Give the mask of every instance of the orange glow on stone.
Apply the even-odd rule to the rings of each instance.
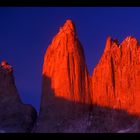
[[[107,41],[105,50],[98,64],[95,68],[92,76],[93,96],[93,102],[99,105],[104,106],[110,107],[116,109],[123,109],[133,114],[139,114],[140,116],[140,73],[139,75],[140,67],[140,58],[139,60],[140,48],[138,42],[134,37],[127,37],[121,44],[117,44],[110,38],[109,37]]]
[[[44,78],[46,78],[45,77],[50,79],[51,85],[52,90],[53,90],[56,97],[61,97],[66,99],[70,101],[85,103],[91,103],[91,97],[90,99],[91,91],[91,90],[89,86],[90,84],[90,78],[86,65],[83,52],[82,51],[82,47],[78,41],[74,25],[71,20],[67,20],[65,24],[54,38],[50,46],[48,47],[44,58],[43,71],[42,73]],[[47,95],[48,89],[48,87],[43,87],[47,90],[43,90],[43,95],[46,96],[46,100],[49,95]],[[43,82],[43,86],[47,86],[47,82],[46,79]],[[44,101],[47,102],[47,101],[48,100]]]

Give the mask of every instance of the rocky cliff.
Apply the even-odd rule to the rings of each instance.
[[[114,40],[110,37],[107,38],[106,45],[102,56],[98,64],[94,69],[93,74],[91,79],[86,66],[85,58],[82,46],[78,39],[75,27],[71,20],[67,20],[53,39],[51,43],[48,47],[45,54],[42,75],[42,92],[41,105],[39,115],[39,117],[35,126],[33,132],[120,132],[139,132],[140,128],[140,92],[140,83],[140,46],[136,38],[130,36],[126,38],[123,42],[119,44],[117,40]]]
[[[43,74],[43,88],[42,86],[43,92],[42,103],[41,103],[43,107],[47,102],[46,98],[49,98],[50,94],[47,89],[50,85],[46,82],[46,78],[50,79],[51,85],[51,87],[54,92],[54,96],[57,97],[61,97],[70,101],[84,103],[90,103],[90,89],[89,84],[90,86],[90,80],[88,71],[85,62],[85,58],[82,46],[79,41],[77,37],[76,31],[74,25],[71,20],[67,20],[63,27],[61,27],[59,33],[56,35],[47,49],[46,53],[44,57],[43,71],[42,76]]]
[[[32,106],[23,104],[20,98],[17,90],[15,84],[13,73],[13,69],[6,61],[2,61],[0,65],[0,113],[0,131],[1,133],[14,132],[30,132],[32,128],[36,118],[37,114],[35,110]]]
[[[139,114],[140,116],[140,54],[140,46],[136,38],[129,36],[120,44],[119,45],[117,40],[114,40],[110,37],[108,37],[106,44],[106,46],[103,54],[98,64],[95,68],[92,76],[93,98],[93,103],[95,103],[102,106],[110,107],[114,109],[123,109],[127,111],[131,114]]]
[[[53,39],[51,43],[48,47],[45,54],[44,59],[43,70],[42,74],[43,78],[42,87],[42,95],[40,115],[40,120],[38,123],[38,130],[41,131],[43,130],[48,132],[48,131],[52,132],[59,131],[62,131],[58,129],[62,128],[66,122],[66,120],[74,119],[77,115],[78,116],[80,117],[80,113],[84,111],[87,106],[91,104],[91,89],[90,82],[91,80],[86,66],[84,53],[83,50],[82,46],[78,39],[75,27],[71,20],[67,20],[64,25],[60,29],[56,36]]]

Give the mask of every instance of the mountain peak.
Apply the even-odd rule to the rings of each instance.
[[[138,40],[133,36],[128,36],[124,39],[128,41],[132,39]]]
[[[66,29],[66,27],[71,29],[75,29],[75,26],[72,20],[68,19],[69,20],[65,20],[67,21],[65,22],[63,27],[65,27]]]
[[[5,60],[3,60],[0,65],[0,68],[5,71],[10,72],[14,71],[13,70],[12,66],[8,64],[9,63]]]
[[[75,30],[75,26],[73,22],[71,22],[73,21],[69,19],[67,20],[66,21],[62,27],[60,27],[60,31],[70,31],[75,32],[76,28]]]
[[[129,36],[125,38],[124,41],[130,42],[133,41],[138,42],[138,40],[133,36]]]
[[[54,132],[57,127],[57,123],[62,119],[62,123],[65,119],[79,117],[79,114],[83,114],[83,110],[88,109],[86,105],[86,107],[80,106],[79,108],[79,104],[87,104],[91,104],[91,99],[90,95],[92,91],[91,92],[90,81],[90,77],[87,68],[83,51],[83,48],[78,38],[75,33],[75,29],[74,25],[71,20],[67,20],[61,29],[61,30],[55,37],[52,42],[47,49],[44,58],[43,68],[42,77],[43,75],[42,84],[42,89],[41,110],[41,114],[40,112],[41,120],[44,116],[47,121],[43,123],[47,124],[45,126],[48,131],[50,131]],[[51,117],[51,131],[49,127],[48,121]],[[78,106],[75,105],[78,104]],[[77,113],[75,113],[76,110]],[[52,108],[50,109],[47,108]],[[40,128],[41,129],[44,127]]]
[[[118,41],[117,39],[112,39],[111,36],[108,36],[106,41],[106,45],[104,51],[105,52],[111,51],[109,50],[111,49],[113,45],[118,46],[119,46]]]
[[[27,105],[23,104],[15,84],[15,80],[12,66],[8,64],[9,63],[5,60],[3,60],[0,64],[0,113],[0,131],[2,130],[6,133],[8,133],[29,132],[31,129],[33,125],[36,118],[37,114],[35,110],[31,105]],[[23,121],[24,123],[24,128],[23,125]],[[13,119],[8,119],[11,118]]]
[[[83,48],[76,35],[72,31],[76,30],[72,21],[68,19],[63,26],[61,31],[57,34],[50,45],[47,49],[44,57],[43,72],[42,74],[49,77],[49,78],[53,79],[52,86],[55,91],[56,89],[55,94],[57,95],[73,101],[81,102],[85,99],[81,99],[81,89],[86,87],[77,87],[75,87],[76,89],[72,88],[75,86],[74,83],[77,85],[81,85],[84,81],[87,85],[88,83],[85,82],[87,77],[89,77],[85,62],[85,57],[83,52]],[[78,80],[79,76],[83,74],[83,73],[87,73],[81,78],[85,79],[82,81]],[[67,89],[67,92],[63,93],[63,88]],[[44,82],[46,85],[44,86],[48,86],[48,84]],[[83,68],[81,70],[81,66],[82,64]],[[60,88],[61,86],[62,90],[60,92]],[[47,92],[45,93],[45,97]],[[59,78],[62,77],[64,78]],[[82,97],[85,98],[87,97]]]
[[[93,99],[95,103],[102,106],[106,106],[111,107],[117,109],[123,109],[132,114],[140,114],[140,103],[139,101],[140,97],[139,86],[140,74],[138,73],[140,69],[140,61],[139,52],[140,50],[138,49],[139,45],[138,41],[135,37],[131,36],[129,36],[124,39],[120,45],[117,42],[117,40],[112,40],[111,37],[108,37],[106,44],[105,50],[102,56],[93,73],[92,79],[92,83],[94,83],[92,87],[93,89]]]
[[[130,36],[126,37],[122,42],[121,45],[128,45],[137,47],[139,43],[137,39],[136,38],[132,36]]]
[[[79,46],[74,44],[76,43],[73,42],[79,43],[78,40],[78,37],[76,33],[76,29],[74,23],[69,19],[62,25],[64,26],[61,26],[58,33],[56,34],[51,43],[51,48],[52,46],[54,50],[55,49],[62,51],[62,50],[64,51],[73,52],[75,47],[77,48]],[[75,41],[76,39],[77,41]]]

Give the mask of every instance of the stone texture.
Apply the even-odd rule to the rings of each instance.
[[[65,24],[60,29],[57,35],[53,39],[51,43],[48,47],[45,54],[42,75],[42,92],[41,105],[38,119],[36,124],[32,132],[92,132],[119,132],[117,133],[126,132],[139,132],[140,128],[140,121],[139,117],[140,113],[140,84],[140,46],[138,42],[134,37],[130,36],[125,39],[120,45],[117,40],[114,40],[110,37],[107,38],[106,46],[104,50],[103,54],[98,64],[94,69],[93,74],[91,79],[90,77],[85,62],[85,58],[82,46],[79,41],[77,35],[75,27],[71,20],[67,20]]]
[[[136,38],[129,36],[120,44],[118,44],[117,40],[114,40],[110,38],[112,37],[108,37],[106,44],[106,46],[103,54],[99,62],[95,68],[93,72],[92,79],[92,86],[93,90],[92,99],[93,103],[100,105],[104,107],[110,107],[114,109],[123,109],[127,111],[131,114],[133,114],[140,115],[140,54],[140,46]]]
[[[11,132],[28,132],[32,129],[34,121],[35,121],[37,114],[34,108],[29,105],[27,105],[23,104],[18,94],[18,92],[16,88],[13,73],[13,69],[5,60],[1,62],[0,67],[0,113],[0,132],[4,133]]]
[[[91,80],[86,66],[84,52],[81,44],[78,39],[76,32],[75,27],[71,20],[67,20],[64,25],[60,29],[56,36],[53,39],[46,51],[44,58],[43,70],[42,74],[43,78],[42,87],[42,94],[41,107],[37,129],[37,131],[44,132],[56,132],[63,131],[62,128],[68,120],[73,119],[77,116],[84,112],[85,108],[90,108],[86,106],[91,105],[91,93],[90,82]]]
[[[90,101],[90,92],[89,83],[90,81],[89,76],[85,62],[85,59],[83,49],[77,37],[75,29],[73,24],[71,20],[67,20],[63,27],[61,28],[60,29],[59,33],[55,36],[51,44],[48,48],[45,55],[44,59],[43,70],[43,78],[45,77],[49,78],[51,83],[51,87],[54,91],[55,96],[57,97],[61,97],[70,101],[85,103],[89,103]],[[46,99],[49,98],[49,94],[46,88],[47,88],[48,84],[44,80],[43,83],[43,91],[42,106],[47,103]]]

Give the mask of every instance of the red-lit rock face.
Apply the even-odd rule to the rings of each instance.
[[[109,37],[107,40],[105,49],[103,54],[98,64],[95,68],[93,72],[92,78],[93,96],[93,103],[95,103],[102,106],[107,106],[113,108],[124,109],[130,113],[136,114],[140,114],[140,47],[137,40],[133,37],[127,37],[120,45],[115,41],[114,41]]]
[[[61,27],[59,33],[56,35],[47,49],[46,53],[44,57],[43,72],[43,78],[49,78],[53,92],[55,97],[61,97],[70,101],[85,103],[89,103],[91,102],[90,97],[90,91],[91,93],[90,84],[90,80],[89,76],[85,62],[85,59],[83,49],[77,37],[77,36],[74,25],[71,20],[67,20],[63,27]],[[50,86],[46,83],[49,81],[44,80],[43,83],[43,104],[47,103],[47,98],[49,98],[49,91],[47,86]]]
[[[67,20],[63,27],[61,27],[57,35],[56,35],[47,49],[44,57],[44,61],[42,74],[43,78],[42,83],[42,90],[41,107],[38,119],[33,131],[34,132],[70,132],[68,131],[77,132],[118,132],[120,129],[123,130],[131,126],[135,122],[136,118],[130,118],[129,113],[135,114],[136,113],[140,113],[140,93],[139,95],[140,87],[140,48],[137,40],[132,37],[127,37],[119,46],[117,40],[113,40],[109,37],[107,40],[106,46],[103,54],[98,64],[95,68],[93,72],[92,78],[91,80],[86,66],[85,59],[83,49],[77,37],[76,31],[74,26],[71,20]],[[89,105],[93,104],[92,110]],[[80,119],[79,123],[75,123],[79,121]],[[107,124],[101,123],[103,122]],[[133,130],[130,132],[134,132]]]
[[[47,49],[44,58],[43,70],[42,74],[43,78],[42,87],[42,92],[41,109],[39,115],[39,117],[35,131],[40,132],[63,132],[64,127],[66,127],[70,124],[70,120],[73,120],[82,115],[89,109],[89,104],[91,104],[91,84],[91,80],[85,63],[85,59],[83,49],[77,37],[76,31],[74,25],[71,20],[67,20],[63,27],[61,27],[57,35],[56,35]],[[88,107],[85,105],[88,104]]]

